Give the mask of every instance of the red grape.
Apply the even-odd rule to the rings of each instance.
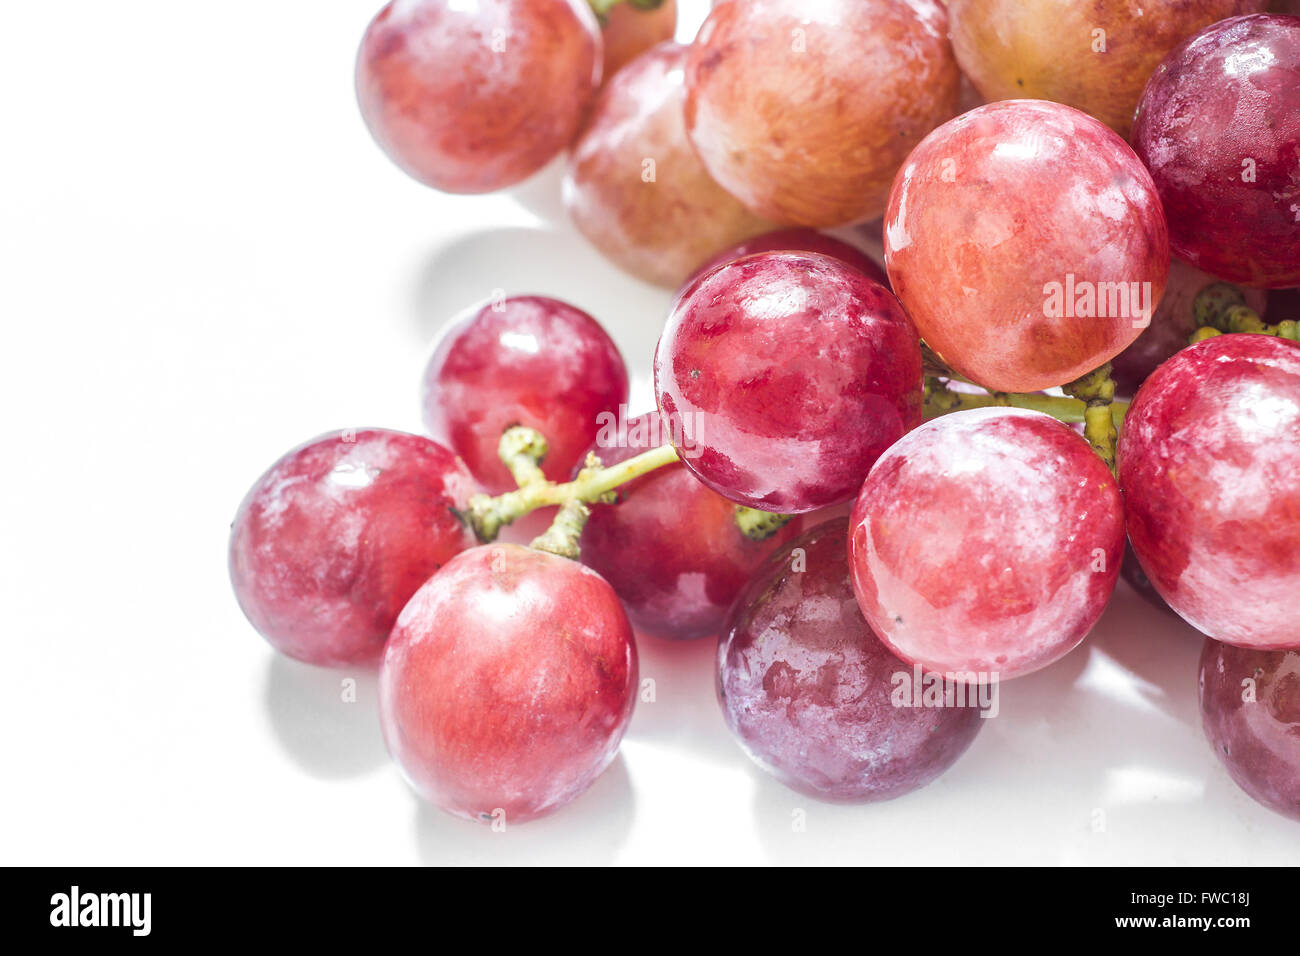
[[[1167,214],[1174,253],[1209,273],[1239,283],[1267,287],[1300,286],[1300,17],[1260,15],[1229,19],[1210,26],[1172,52],[1149,81],[1138,108],[1132,139],[1138,154],[1149,167]]]
[[[419,436],[377,429],[327,434],[293,450],[276,462],[248,492],[232,524],[228,565],[235,594],[248,619],[279,652],[323,667],[377,663],[387,636],[404,604],[437,569],[476,541],[456,513],[477,489],[462,462],[445,448]]]
[[[1070,107],[1039,101],[1018,100],[989,104],[956,118],[929,135],[909,158],[894,185],[885,222],[885,259],[893,287],[924,339],[956,371],[991,390],[1030,392],[1065,384],[1097,368],[1136,339],[1163,294],[1169,263],[1167,230],[1151,178],[1128,146],[1102,123]]]
[[[1199,292],[1220,280],[1176,258],[1172,258],[1164,295],[1152,318],[1150,326],[1127,348],[1112,360],[1113,376],[1121,394],[1132,395],[1149,375],[1163,362],[1187,346],[1189,337],[1197,328],[1194,307]],[[1262,315],[1268,310],[1268,294],[1261,290],[1245,288],[1241,290],[1246,304]]]
[[[1140,3],[1064,3],[1059,0],[951,0],[948,5],[952,42],[958,63],[987,100],[1026,98],[1058,101],[1088,112],[1127,138],[1144,83],[1166,54],[1178,43],[1219,19],[1262,10],[1266,0],[1144,0]]]
[[[947,39],[947,15],[934,0],[820,0],[765,0],[761,3],[724,3],[713,10],[694,43],[687,70],[686,125],[705,165],[722,186],[762,216],[785,224],[827,226],[867,220],[881,214],[896,169],[922,136],[955,113],[960,76]]]
[[[1300,698],[1300,650],[1261,651],[1231,646],[1207,638],[1200,662],[1200,703],[1203,728],[1215,752],[1235,782],[1256,801],[1300,822]]]
[[[850,558],[856,591],[867,620],[893,651],[906,660],[936,672],[994,674],[1006,680],[1048,666],[1079,644],[1100,617],[1115,587],[1125,546],[1122,502],[1114,477],[1082,438],[1065,425],[1045,415],[1017,409],[989,408],[954,413],[929,422],[900,440],[880,458],[862,487],[851,517]]]
[[[909,706],[913,699],[896,694],[902,682],[914,680],[913,668],[893,655],[866,624],[854,596],[846,554],[847,520],[841,519],[821,524],[772,555],[737,602],[718,647],[718,692],[726,723],[747,753],[763,768],[794,789],[825,800],[860,801],[891,799],[924,786],[948,769],[968,747],[981,727],[976,688],[961,687],[963,697],[944,707]]]
[[[520,822],[554,810],[583,793],[614,758],[633,709],[637,684],[637,654],[628,620],[611,587],[594,572],[573,561],[513,544],[494,544],[465,551],[427,581],[401,613],[385,652],[380,677],[381,723],[390,752],[421,797],[454,814],[483,821]]]
[[[713,180],[688,142],[683,121],[685,47],[671,42],[659,45],[634,61],[608,84],[598,100],[591,121],[574,147],[564,184],[564,204],[574,222],[595,247],[625,270],[647,281],[676,288],[702,259],[740,240],[770,228],[770,224],[749,211]]]
[[[537,429],[547,438],[550,449],[542,468],[549,479],[563,482],[597,435],[601,413],[615,413],[628,400],[628,374],[617,348],[595,319],[573,306],[542,296],[512,297],[472,309],[447,330],[424,372],[424,421],[431,434],[460,453],[477,479],[493,494],[515,488],[515,482],[496,454],[502,433],[515,424]]]
[[[537,172],[571,143],[601,81],[602,44],[597,23],[585,0],[395,0],[382,9],[365,32],[356,66],[356,87],[362,115],[374,138],[394,162],[419,181],[446,192],[478,193],[502,189]]]
[[[623,0],[612,7],[606,15],[602,31],[604,46],[604,78],[607,83],[622,68],[651,47],[673,38],[677,23],[677,0],[666,0],[654,10],[642,10]]]
[[[801,519],[793,520],[767,541],[754,541],[741,532],[735,521],[736,505],[703,485],[682,465],[670,465],[650,473],[622,487],[618,505],[594,505],[581,541],[581,560],[611,583],[637,629],[671,639],[690,639],[718,633],[729,608],[758,564],[780,544],[797,534],[804,524]],[[667,443],[656,412],[628,421],[626,435],[612,447],[599,441],[592,449],[607,466]]]
[[[747,256],[763,252],[784,251],[813,252],[834,258],[857,269],[872,280],[889,287],[888,277],[880,265],[867,254],[853,245],[816,230],[796,227],[773,231],[746,240],[719,253],[695,271],[686,284],[688,286],[695,280],[722,264]]]
[[[1236,334],[1218,336],[1186,349],[1162,365],[1142,386],[1126,417],[1119,445],[1119,475],[1124,492],[1130,541],[1146,573],[1165,601],[1190,624],[1219,641],[1258,648],[1300,646],[1300,502],[1293,489],[1300,467],[1300,345],[1273,336]]]
[[[1150,176],[1127,145],[1103,124],[1070,107],[1039,101],[1019,100],[988,104],[941,126],[912,153],[895,183],[885,221],[885,257],[893,287],[926,342],[955,370],[986,388],[1028,393],[1064,384],[1094,370],[1136,339],[1163,294],[1169,262],[1166,225]]]
[[[659,409],[692,446],[685,450],[674,436],[687,467],[706,484],[729,499],[768,512],[805,513],[850,499],[881,452],[921,420],[921,355],[915,330],[891,292],[838,260],[812,253],[775,252],[755,255],[724,265],[696,282],[677,302],[656,350],[655,378]]]

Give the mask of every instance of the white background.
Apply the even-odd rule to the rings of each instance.
[[[408,180],[372,146],[352,100],[353,52],[378,0],[100,3],[5,3],[0,19],[0,319],[4,331],[0,618],[6,653],[0,705],[0,862],[45,864],[586,862],[1127,863],[1294,863],[1300,860],[1300,827],[1254,804],[1231,783],[1200,734],[1195,691],[1199,636],[1123,587],[1090,641],[1053,668],[1004,686],[1001,711],[958,764],[934,786],[886,805],[826,806],[788,791],[749,764],[724,729],[712,691],[712,641],[685,646],[642,640],[642,675],[656,679],[659,700],[638,709],[618,760],[585,797],[553,817],[496,834],[421,806],[386,758],[374,711],[373,679],[362,676],[357,704],[340,701],[340,675],[278,659],[239,614],[226,578],[227,526],[247,486],[286,449],[329,428],[374,425],[419,430],[418,377],[431,341],[447,317],[496,290],[548,293],[572,301],[606,322],[626,354],[645,408],[649,360],[670,297],[608,267],[561,219],[553,173],[511,197],[443,197]],[[700,0],[684,4],[684,37],[702,16]],[[807,832],[792,832],[797,808],[807,811]]]

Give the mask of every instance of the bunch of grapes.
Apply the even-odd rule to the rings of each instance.
[[[424,373],[423,414],[430,438],[376,429],[330,433],[287,453],[256,482],[235,517],[230,548],[231,581],[247,617],[278,651],[319,666],[379,666],[382,731],[395,761],[425,800],[471,819],[524,821],[572,801],[613,760],[638,698],[637,634],[679,641],[717,638],[716,683],[724,721],[748,755],[790,787],[830,801],[889,800],[927,784],[961,757],[990,713],[998,684],[1055,664],[1087,638],[1122,574],[1207,636],[1199,684],[1205,732],[1235,780],[1258,801],[1300,820],[1300,328],[1281,291],[1300,286],[1300,16],[1265,12],[1265,0],[1160,0],[1107,6],[1075,24],[1049,0],[722,0],[688,46],[675,43],[672,0],[393,0],[368,27],[356,67],[361,113],[381,148],[410,175],[441,191],[503,190],[568,152],[563,200],[577,228],[623,270],[678,290],[653,358],[656,407],[629,418],[625,360],[595,318],[554,298],[521,295],[476,306],[450,324]],[[817,230],[872,222],[885,267],[852,243]],[[506,527],[538,510],[553,520],[530,544],[500,540]]]

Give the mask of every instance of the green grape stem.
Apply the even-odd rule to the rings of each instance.
[[[1196,299],[1193,307],[1197,328],[1189,339],[1190,345],[1219,334],[1243,333],[1272,335],[1300,342],[1300,321],[1291,319],[1276,323],[1267,322],[1245,303],[1244,295],[1240,289],[1228,283],[1214,283],[1201,290]]]
[[[1085,403],[1084,420],[1084,437],[1113,473],[1116,469],[1116,451],[1118,436],[1118,429],[1112,413],[1116,386],[1111,374],[1113,366],[1108,362],[1098,369],[1061,388],[1066,394]]]
[[[570,498],[560,508],[553,522],[545,533],[533,540],[530,544],[531,548],[575,560],[580,557],[580,538],[590,516],[590,510],[584,502],[577,498]]]
[[[1111,368],[1108,364],[1076,381],[1063,386],[1066,396],[1055,396],[1038,393],[1025,394],[1000,392],[967,393],[951,390],[944,379],[932,374],[925,379],[924,415],[927,420],[962,410],[990,407],[1014,407],[1042,412],[1069,424],[1084,423],[1084,437],[1111,470],[1115,469],[1117,439],[1130,403],[1115,400],[1115,384],[1110,374]]]
[[[532,468],[520,459],[540,451],[545,454],[546,440],[534,430],[516,426],[503,433],[498,452],[519,481],[520,473],[526,477],[518,489],[495,497],[480,493],[470,498],[465,518],[481,542],[494,541],[503,527],[540,508],[566,505],[571,499],[583,503],[614,503],[616,488],[648,472],[680,460],[671,445],[666,445],[606,468],[595,455],[590,455],[577,477],[566,483],[555,483],[533,477]],[[539,456],[530,463],[535,469],[541,460]]]
[[[744,506],[737,506],[735,510],[735,521],[740,530],[752,540],[761,541],[771,537],[782,527],[793,519],[793,515],[771,513]]]
[[[992,407],[1013,407],[1043,412],[1068,424],[1086,423],[1087,403],[1076,398],[1033,393],[984,392],[976,393],[952,391],[944,380],[932,376],[926,379],[924,417],[928,420],[950,413],[969,409]],[[1121,427],[1130,403],[1123,401],[1112,401],[1109,406],[1116,428]]]

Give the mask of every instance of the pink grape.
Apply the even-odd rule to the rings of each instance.
[[[328,433],[282,456],[249,490],[232,524],[228,564],[234,592],[247,618],[277,650],[296,659],[325,667],[376,664],[390,630],[404,604],[433,573],[476,541],[457,515],[477,488],[462,462],[451,451],[423,437],[385,430]]]
[[[450,193],[481,193],[505,188],[541,169],[572,142],[600,84],[603,52],[598,25],[586,0],[475,0],[471,4],[446,0],[394,0],[381,10],[366,30],[356,65],[356,88],[362,115],[376,141],[396,164],[420,182]]]
[[[1126,417],[1119,443],[1119,474],[1125,497],[1129,538],[1143,568],[1163,599],[1190,624],[1217,641],[1259,649],[1300,646],[1300,502],[1293,490],[1300,469],[1300,345],[1267,335],[1236,334],[1214,337],[1182,351],[1157,369],[1140,389]]]
[[[1131,142],[1150,170],[1167,214],[1174,253],[1207,272],[1230,281],[1262,287],[1300,287],[1300,16],[1257,15],[1230,19],[1211,25],[1173,51],[1149,80],[1138,109]]]
[[[893,289],[916,324],[920,337],[958,372],[990,390],[1031,392],[1065,384],[1101,366],[1136,339],[1162,296],[1169,266],[1168,231],[1152,179],[1128,145],[1102,123],[1068,106],[1040,101],[1015,100],[988,104],[952,120],[927,137],[907,159],[894,185],[885,222],[885,259]]]
[[[897,655],[930,671],[1018,677],[1052,664],[1079,644],[1100,617],[1114,589],[1124,550],[1124,515],[1116,480],[1087,443],[1067,426],[1043,414],[1016,409],[988,408],[953,413],[931,421],[898,441],[878,461],[862,487],[851,516],[850,559],[856,592],[867,621]]]
[[[696,282],[678,300],[659,342],[654,365],[659,408],[678,435],[690,440],[690,449],[681,448],[686,467],[708,486],[733,501],[768,512],[805,513],[850,499],[882,451],[921,420],[921,357],[916,332],[891,292],[838,260],[811,253],[775,252],[751,256],[722,266]]]
[[[686,128],[701,158],[715,180],[754,211],[776,222],[793,225],[829,226],[869,220],[881,215],[895,171],[920,138],[955,113],[960,77],[947,37],[947,14],[934,0],[820,0],[766,0],[760,3],[727,3],[716,6],[694,41],[687,70]]]
[[[390,752],[421,797],[452,814],[485,822],[520,823],[556,809],[580,795],[613,760],[633,710],[638,675],[636,646],[625,614],[610,586],[594,572],[571,560],[512,544],[492,544],[463,552],[427,581],[401,613],[385,652],[379,681],[381,724]]]
[[[1207,639],[1200,662],[1199,693],[1203,728],[1217,756],[1237,784],[1257,802],[1300,822],[1300,686],[1300,650],[1265,651],[1236,647]]]
[[[672,40],[676,30],[678,13],[676,0],[666,0],[653,10],[642,10],[625,0],[614,5],[606,15],[602,30],[604,44],[604,65],[603,74],[606,84],[620,70],[647,50],[662,42]]]
[[[677,288],[704,257],[771,227],[769,223],[749,211],[713,180],[688,141],[683,120],[685,47],[671,42],[660,45],[636,59],[608,84],[597,101],[591,120],[573,149],[564,184],[564,204],[575,224],[596,248],[622,268],[646,281]]]
[[[976,689],[963,687],[951,706],[932,708],[913,705],[922,697],[897,693],[905,682],[915,680],[913,668],[892,654],[867,625],[855,599],[846,554],[847,521],[843,518],[821,524],[783,547],[769,558],[735,605],[717,650],[718,693],[727,726],[753,760],[788,786],[823,800],[866,801],[890,799],[923,787],[948,769],[970,745],[981,726]]]
[[[471,309],[446,330],[424,372],[424,422],[431,435],[460,453],[477,479],[494,495],[515,488],[515,483],[496,453],[503,431],[520,424],[539,430],[548,440],[549,450],[542,467],[552,481],[564,481],[599,432],[601,414],[616,414],[628,397],[628,373],[616,345],[595,319],[583,311],[556,299],[521,295]]]

